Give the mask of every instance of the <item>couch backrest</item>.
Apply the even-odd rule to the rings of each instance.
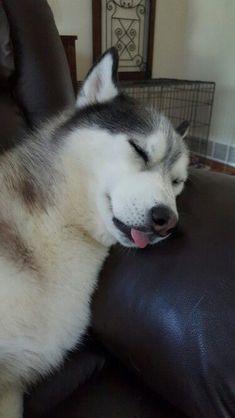
[[[50,8],[45,0],[3,0],[0,4],[0,151],[4,151],[12,146],[30,129],[36,125],[42,120],[49,117],[65,108],[74,105],[74,94],[67,62],[64,51]]]

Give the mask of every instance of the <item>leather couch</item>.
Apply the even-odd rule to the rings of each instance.
[[[189,180],[178,202],[180,210],[180,226],[176,234],[159,245],[143,250],[127,251],[118,246],[113,247],[100,275],[98,288],[93,298],[91,327],[78,350],[70,354],[61,368],[29,390],[25,398],[25,418],[190,418],[214,418],[235,417],[235,178],[200,170],[190,170]],[[52,14],[45,0],[2,0],[0,4],[0,112],[1,152],[6,152],[43,118],[49,117],[66,107],[73,105],[74,97],[68,67]]]

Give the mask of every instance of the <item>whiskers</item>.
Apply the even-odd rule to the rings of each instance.
[[[136,256],[137,254],[137,248],[133,247],[125,247],[121,245],[117,245],[115,249],[116,253],[122,255],[131,255],[129,254]]]

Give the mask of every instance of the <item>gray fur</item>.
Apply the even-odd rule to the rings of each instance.
[[[144,139],[146,136],[159,129],[164,133],[167,143],[167,150],[163,162],[168,170],[182,154],[185,150],[185,146],[178,134],[176,139],[176,134],[169,120],[155,110],[144,106],[140,103],[122,94],[120,94],[109,102],[98,103],[84,107],[80,109],[66,111],[49,123],[45,124],[44,129],[39,129],[33,134],[27,137],[24,142],[18,145],[16,150],[11,150],[5,153],[0,159],[0,164],[4,164],[5,168],[5,182],[10,192],[18,194],[30,211],[36,208],[46,210],[47,206],[53,204],[54,198],[55,183],[58,181],[58,150],[62,147],[66,137],[70,132],[82,127],[99,128],[106,130],[113,134],[121,133],[125,133],[132,138],[136,135]],[[54,158],[56,153],[57,158]]]
[[[7,191],[12,195],[18,195],[30,211],[35,209],[46,210],[47,206],[53,204],[56,184],[60,178],[58,166],[59,162],[59,154],[60,142],[55,140],[54,134],[62,122],[68,117],[68,113],[66,112],[53,119],[53,121],[44,124],[44,127],[40,128],[26,138],[14,148],[4,153],[0,158],[0,167],[4,174],[3,183],[6,187]]]
[[[6,257],[21,267],[27,266],[30,269],[34,270],[38,270],[36,261],[32,252],[27,246],[20,234],[15,227],[5,222],[0,222],[0,255]]]
[[[109,102],[92,104],[82,108],[78,108],[59,128],[59,130],[55,133],[55,137],[65,136],[68,132],[80,127],[99,128],[106,130],[112,134],[125,133],[131,138],[136,135],[141,136],[144,141],[144,137],[159,129],[164,132],[167,143],[167,149],[164,160],[165,166],[169,169],[185,151],[186,146],[178,134],[176,139],[176,132],[168,119],[162,114],[156,111],[154,108],[143,106],[140,102],[129,97],[121,93]]]

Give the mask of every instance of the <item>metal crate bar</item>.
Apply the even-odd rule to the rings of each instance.
[[[200,154],[207,155],[207,150],[213,105],[215,90],[215,82],[183,80],[163,78],[158,79],[131,81],[123,81],[121,84],[123,90],[129,95],[155,108],[160,112],[164,113],[171,121],[175,127],[185,120],[190,121],[190,128],[187,140],[189,148],[195,153]]]

